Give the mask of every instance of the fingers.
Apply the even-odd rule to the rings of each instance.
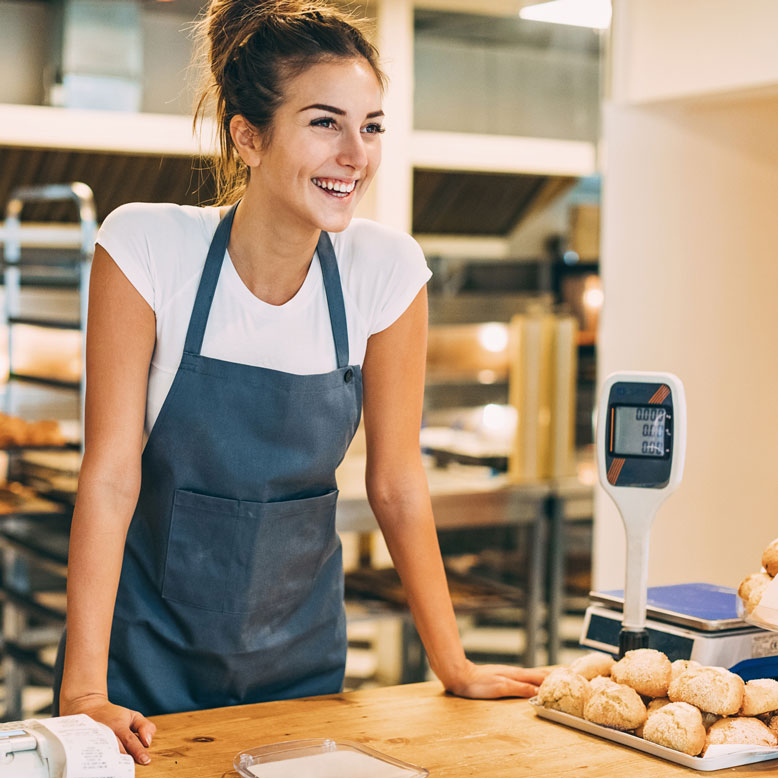
[[[504,689],[504,693],[499,696],[528,698],[536,695],[538,691],[538,686],[534,684],[518,681],[511,679],[506,679],[506,683]]]
[[[514,667],[506,666],[499,669],[502,673],[516,680],[536,685],[540,685],[547,676],[550,671],[545,669]]]
[[[141,743],[147,747],[151,746],[152,738],[156,731],[156,725],[143,716],[135,711],[129,728],[136,733]]]
[[[126,750],[135,760],[138,764],[148,764],[151,760],[149,755],[137,735],[128,728],[123,728],[116,731],[117,736]]]
[[[457,691],[460,696],[478,699],[493,699],[505,697],[520,697],[525,698],[535,696],[538,690],[537,686],[500,675],[492,675],[469,685],[465,688]]]

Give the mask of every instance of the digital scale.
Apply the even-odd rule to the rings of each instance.
[[[627,650],[650,647],[664,652],[671,659],[694,659],[702,664],[729,667],[746,679],[778,676],[778,635],[748,624],[737,616],[735,589],[702,583],[647,588],[649,534],[657,509],[681,483],[686,449],[686,403],[682,382],[670,373],[625,372],[609,375],[601,392],[597,421],[597,462],[601,484],[620,510],[627,540],[625,591],[591,592],[580,644],[622,657]]]

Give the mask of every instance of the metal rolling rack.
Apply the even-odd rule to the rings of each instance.
[[[9,376],[5,394],[6,408],[11,411],[25,387],[37,387],[36,391],[55,390],[77,393],[79,418],[83,420],[84,362],[80,381],[67,381],[54,377],[22,373],[15,369],[13,327],[20,325],[37,328],[85,331],[88,284],[96,230],[96,213],[92,191],[83,183],[20,187],[13,191],[6,207],[5,230],[6,235],[3,266],[5,285],[5,323],[8,329]],[[51,506],[50,510],[20,511],[0,516],[0,549],[2,553],[2,588],[3,633],[1,642],[5,690],[5,719],[22,719],[22,689],[29,683],[49,686],[53,680],[52,651],[59,641],[65,617],[62,602],[67,570],[67,550],[74,494],[58,485],[50,486],[45,470],[56,471],[56,467],[28,467],[24,457],[31,451],[68,451],[73,457],[83,444],[83,433],[80,442],[58,447],[16,447],[5,452],[8,457],[8,478],[30,486]],[[76,205],[81,240],[77,249],[60,245],[47,245],[45,249],[23,248],[21,216],[24,206],[64,202]],[[21,314],[21,289],[23,278],[41,287],[76,287],[79,292],[79,320]]]

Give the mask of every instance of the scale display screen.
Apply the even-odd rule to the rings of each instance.
[[[614,407],[613,432],[611,454],[617,456],[635,456],[664,457],[667,415],[667,410],[661,406],[651,405],[637,406],[625,405]]]

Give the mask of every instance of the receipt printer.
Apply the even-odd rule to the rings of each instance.
[[[15,722],[16,729],[0,729],[0,778],[61,778],[64,772],[65,758],[64,750],[58,740],[43,727],[34,722]]]

